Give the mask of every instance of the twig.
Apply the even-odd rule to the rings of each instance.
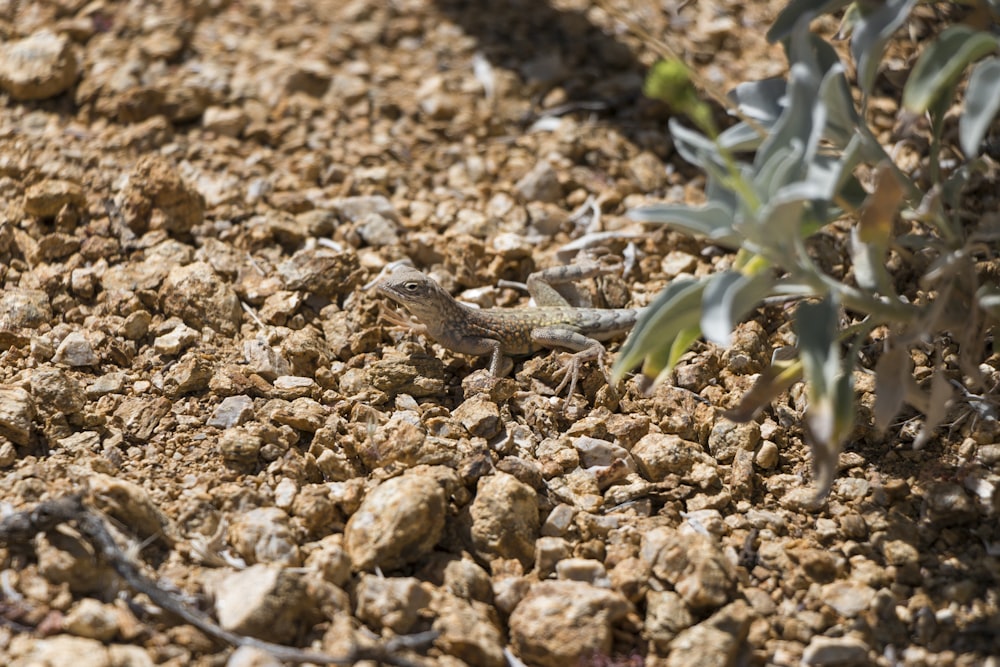
[[[145,594],[158,606],[174,614],[209,635],[235,646],[247,646],[268,652],[280,660],[297,663],[308,662],[319,664],[349,665],[361,660],[372,660],[400,667],[416,667],[416,663],[399,655],[400,651],[425,647],[438,636],[437,632],[427,632],[395,638],[389,641],[366,647],[354,647],[349,655],[341,657],[302,650],[237,634],[221,628],[207,615],[190,607],[143,575],[116,543],[100,515],[86,507],[78,494],[39,503],[33,510],[13,514],[0,521],[0,543],[23,546],[29,543],[36,533],[49,531],[62,523],[74,521],[78,531],[93,545],[98,556],[116,571],[135,591]]]

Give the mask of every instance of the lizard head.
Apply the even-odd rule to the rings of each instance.
[[[445,310],[452,300],[451,296],[434,280],[416,269],[406,266],[399,266],[377,284],[377,291],[403,306],[413,315],[426,324],[440,319],[446,314]]]

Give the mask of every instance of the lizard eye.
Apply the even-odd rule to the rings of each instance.
[[[418,287],[418,282],[408,282],[403,285],[404,290],[409,292],[413,292],[417,291]]]

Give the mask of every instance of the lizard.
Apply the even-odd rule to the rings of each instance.
[[[377,291],[405,308],[417,322],[391,318],[396,323],[409,326],[455,352],[472,355],[490,355],[489,371],[493,377],[504,377],[514,365],[510,357],[531,354],[542,349],[564,348],[574,352],[562,381],[556,389],[557,395],[569,382],[571,396],[577,382],[581,365],[587,361],[597,359],[607,379],[608,375],[603,363],[605,349],[601,342],[626,332],[632,328],[643,309],[608,309],[573,307],[555,286],[584,278],[607,273],[614,269],[594,262],[534,272],[528,277],[527,288],[538,305],[524,308],[476,308],[458,301],[432,278],[411,266],[400,265],[375,284]]]

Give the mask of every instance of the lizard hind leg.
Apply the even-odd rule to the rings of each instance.
[[[555,327],[540,327],[532,331],[531,337],[534,342],[549,348],[565,348],[575,351],[570,356],[563,370],[563,377],[560,383],[555,389],[557,396],[568,384],[569,388],[567,397],[572,395],[579,380],[582,364],[592,360],[596,360],[610,387],[610,374],[604,362],[606,351],[605,347],[598,341],[570,329]]]

